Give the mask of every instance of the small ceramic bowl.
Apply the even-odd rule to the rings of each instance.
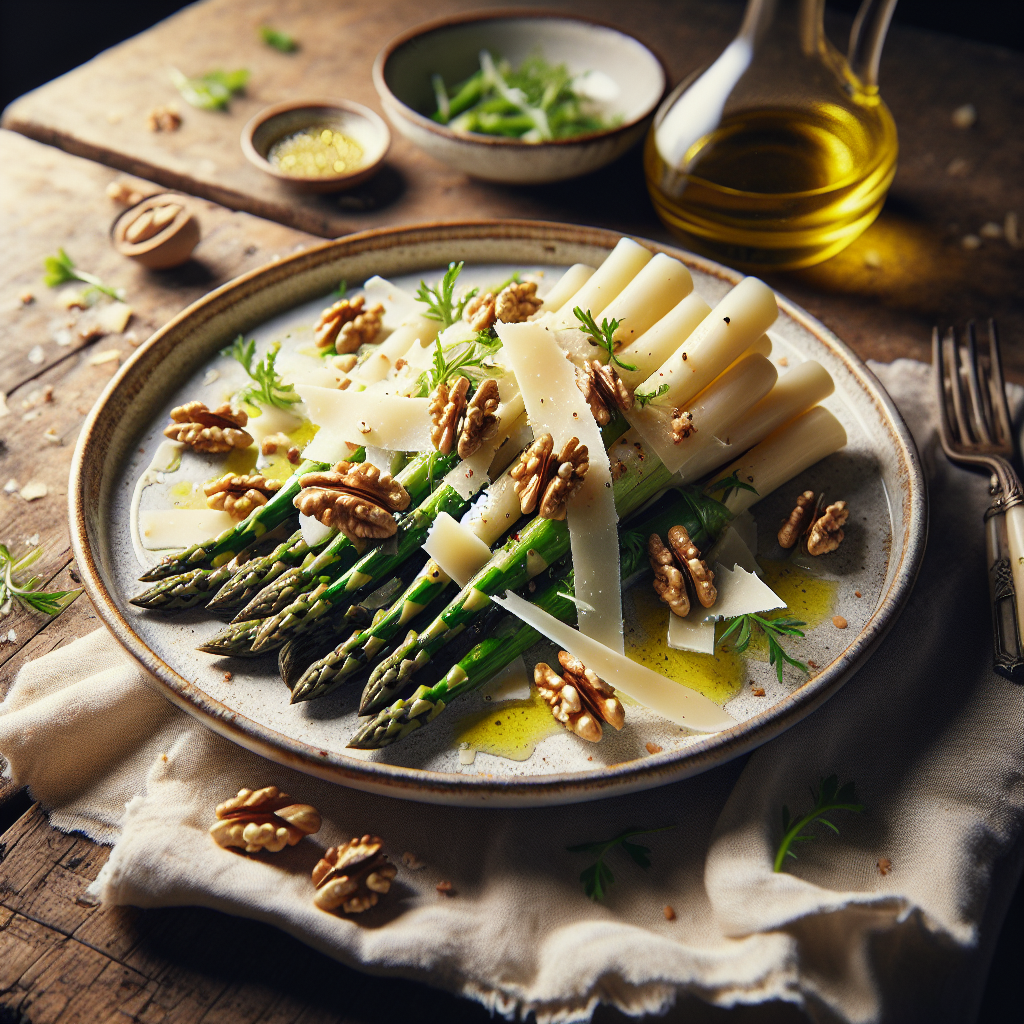
[[[186,197],[171,193],[150,196],[121,213],[114,222],[111,233],[114,246],[118,251],[150,269],[166,269],[181,265],[188,260],[200,239],[200,228]]]
[[[253,117],[242,130],[241,145],[246,157],[259,169],[298,190],[309,192],[333,192],[350,188],[367,180],[378,170],[390,146],[390,132],[382,118],[367,107],[346,100],[298,100],[279,103],[266,108]],[[353,170],[328,175],[302,176],[286,173],[269,161],[268,152],[275,143],[284,137],[315,125],[325,125],[353,139],[362,146],[364,154],[363,162]]]
[[[476,178],[508,184],[538,184],[568,179],[596,170],[620,156],[642,137],[666,89],[667,76],[661,61],[638,40],[610,26],[553,12],[496,11],[451,17],[413,29],[389,43],[377,57],[373,70],[374,83],[385,111],[394,128],[437,159]],[[479,70],[479,52],[485,49],[516,66],[538,51],[552,64],[565,64],[573,75],[598,72],[615,98],[609,101],[609,113],[621,119],[615,127],[587,135],[536,143],[482,134],[458,133],[430,119],[436,105],[430,76],[440,73],[449,89]]]

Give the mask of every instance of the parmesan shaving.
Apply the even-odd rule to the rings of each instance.
[[[670,612],[667,639],[668,646],[673,649],[693,652],[702,654],[713,655],[715,650],[715,623],[680,616]]]
[[[469,529],[458,522],[446,512],[441,512],[436,519],[422,548],[460,588],[465,586],[491,558],[490,548]]]
[[[493,601],[535,628],[553,642],[578,658],[601,678],[614,687],[658,714],[681,726],[703,732],[718,732],[736,725],[735,720],[716,704],[695,690],[667,678],[639,664],[560,621],[536,606],[510,592],[503,598],[495,596]]]
[[[594,610],[580,610],[580,629],[589,636],[602,636],[620,652],[624,651],[617,524],[609,461],[599,430],[588,405],[576,384],[575,369],[560,350],[552,331],[536,322],[496,326],[503,343],[504,357],[516,375],[535,434],[551,433],[557,452],[573,435],[588,448],[589,468],[581,488],[568,505],[567,515],[577,596]]]
[[[762,575],[762,571],[755,558],[750,548],[744,541],[737,530],[729,526],[708,553],[705,560],[710,564],[717,562],[728,568],[738,566],[747,572]]]
[[[699,607],[690,612],[703,621],[713,622],[717,620],[734,618],[741,615],[756,614],[786,607],[786,603],[752,572],[748,572],[738,566],[730,570],[718,562],[715,566],[715,584],[718,594],[715,604],[709,609]]]
[[[329,536],[336,532],[334,528],[326,526],[317,519],[300,513],[298,518],[303,540],[311,548],[318,544]]]
[[[389,395],[377,390],[341,391],[308,385],[298,385],[296,389],[308,408],[311,420],[321,428],[303,453],[306,458],[321,462],[334,463],[347,457],[351,450],[347,444],[368,445],[400,451],[428,451],[432,448],[428,410],[428,399]]]
[[[139,512],[140,535],[143,546],[148,550],[178,549],[201,543],[233,527],[236,522],[228,513],[211,509],[165,509]]]

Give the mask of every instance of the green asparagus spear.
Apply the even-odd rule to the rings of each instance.
[[[347,536],[339,533],[314,560],[307,564],[284,573],[254,597],[236,616],[236,621],[266,619],[284,612],[304,595],[325,583],[329,583],[351,568],[359,555]],[[433,489],[459,460],[456,452],[445,456],[435,451],[418,456],[397,475],[396,479],[408,492],[414,509],[427,499]],[[409,513],[399,519],[400,524],[409,519]]]
[[[507,542],[448,605],[418,638],[405,657],[411,666],[402,679],[406,681],[479,613],[490,604],[490,596],[524,585],[536,572],[535,565],[550,566],[569,551],[569,530],[565,521],[546,519],[537,516]],[[629,462],[622,461],[623,471],[612,487],[620,519],[624,519],[670,484],[671,474],[658,459],[644,453],[642,444],[635,455],[629,450],[634,447],[624,438],[619,442],[626,445]],[[367,690],[374,694],[378,681],[389,670],[378,664],[367,683]]]
[[[302,533],[299,529],[266,555],[244,562],[212,597],[208,604],[208,608],[219,613],[230,612],[243,606],[257,593],[294,566],[307,564],[316,557],[315,551],[327,543],[328,537],[312,548],[303,539]]]
[[[368,628],[356,631],[342,643],[310,664],[292,688],[291,703],[315,699],[328,693],[367,666],[372,658],[405,626],[443,594],[450,584],[450,579],[431,559],[397,601],[389,609],[381,611]]]
[[[307,473],[329,469],[326,464],[306,460],[265,505],[258,507],[243,520],[218,536],[167,557],[140,577],[141,582],[155,582],[194,568],[210,567],[216,568],[228,562],[247,547],[294,514],[293,500],[299,490],[299,477]],[[357,449],[348,460],[358,462],[364,459],[363,449]]]
[[[383,545],[373,548],[340,577],[328,586],[320,586],[293,602],[287,609],[263,621],[253,650],[273,649],[310,628],[319,618],[330,613],[340,602],[349,600],[352,594],[373,582],[384,579],[420,549],[436,518],[442,511],[457,518],[470,503],[452,486],[444,484],[401,522],[394,546]]]

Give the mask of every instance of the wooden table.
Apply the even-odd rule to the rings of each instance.
[[[235,275],[331,235],[384,224],[484,216],[536,217],[592,223],[666,240],[646,198],[637,153],[581,182],[536,189],[502,188],[468,181],[396,139],[383,179],[343,200],[295,200],[242,161],[236,138],[245,119],[268,102],[325,91],[377,105],[367,74],[373,56],[386,39],[424,16],[411,0],[318,4],[313,0],[206,0],[8,107],[0,137],[0,225],[7,255],[0,270],[0,384],[9,412],[0,419],[0,542],[19,544],[36,535],[47,550],[39,572],[54,588],[75,586],[65,511],[66,483],[75,438],[86,413],[118,365],[148,334],[197,297]],[[479,1007],[414,984],[389,980],[387,986],[334,963],[271,928],[199,909],[141,911],[83,905],[78,898],[106,860],[106,848],[51,829],[41,811],[11,792],[0,792],[0,828],[12,825],[0,839],[0,1009],[36,1022],[125,1017],[141,1020],[472,1021],[489,1019]],[[1013,210],[1024,221],[1024,93],[1020,54],[906,29],[894,29],[882,65],[883,90],[901,129],[901,165],[889,202],[877,224],[840,256],[819,267],[770,282],[816,314],[866,358],[925,357],[931,324],[993,313],[1001,319],[1011,377],[1024,382],[1024,251],[995,238],[967,250],[960,239]],[[118,208],[104,195],[114,167],[139,172],[150,180],[123,178],[145,192],[176,186],[194,195],[204,234],[194,261],[178,271],[148,274],[110,248],[107,232]],[[125,288],[134,312],[127,334],[86,342],[62,332],[67,317],[41,282],[41,260],[59,248],[108,282]],[[676,78],[720,47],[738,21],[738,7],[641,0],[630,5],[631,29],[658,49]],[[151,135],[141,126],[149,109],[171,99],[165,68],[175,64],[192,73],[219,64],[247,65],[254,73],[249,94],[222,116],[184,109],[185,124],[177,135]],[[96,615],[84,597],[52,623],[16,611],[2,622],[16,639],[0,643],[0,694],[23,664],[97,627]],[[719,1012],[687,1002],[688,1020],[796,1020],[786,1006]],[[289,57],[256,45],[252,27],[266,21],[296,34],[304,47]],[[966,133],[951,126],[950,111],[966,101],[978,107],[979,123]],[[1,489],[9,481],[46,483],[47,496],[31,502]],[[622,20],[610,0],[587,8],[611,21]],[[431,14],[481,5],[445,0]]]

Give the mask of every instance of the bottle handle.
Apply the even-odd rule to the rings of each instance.
[[[851,28],[848,52],[848,65],[866,89],[877,90],[879,65],[882,49],[897,0],[863,0]]]

